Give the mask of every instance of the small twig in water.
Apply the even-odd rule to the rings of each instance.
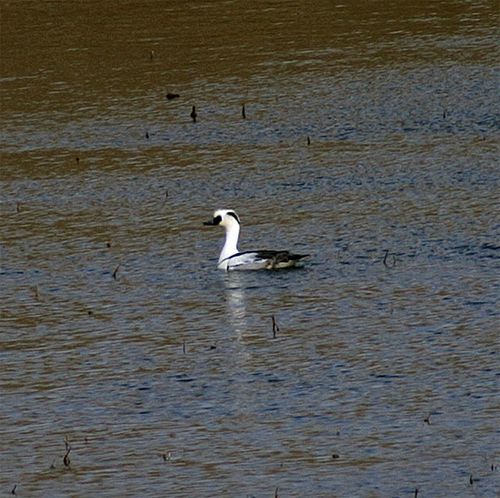
[[[278,498],[278,495],[279,487],[276,487],[275,492],[274,498]]]
[[[16,495],[16,491],[17,485],[16,483],[11,491],[11,494],[14,495]]]
[[[120,263],[114,270],[112,276],[114,280],[117,280],[117,273],[120,267]]]
[[[186,343],[187,342],[183,341],[182,350],[184,355],[186,352]]]
[[[414,497],[415,498],[419,497],[418,496],[418,492],[419,492],[418,488],[415,488]]]
[[[424,422],[428,424],[429,426],[430,424],[430,420],[431,414],[429,414],[424,420]]]
[[[193,123],[196,123],[197,115],[196,110],[194,104],[192,107],[192,111],[190,115],[191,119],[192,117]]]
[[[279,331],[280,330],[275,319],[274,315],[272,315],[272,322],[273,334],[273,338],[276,338],[276,335]]]
[[[474,483],[479,481],[481,479],[477,478],[473,478],[472,474],[471,473],[469,480],[470,485],[472,486]]]
[[[71,446],[69,444],[67,437],[65,439],[65,444],[66,452],[63,458],[63,463],[65,467],[69,467],[70,465],[70,463],[69,454],[71,450]]]
[[[242,118],[245,119],[246,119],[245,104],[243,104],[242,107]]]
[[[307,145],[309,146],[311,143],[310,137],[308,135],[307,137]]]

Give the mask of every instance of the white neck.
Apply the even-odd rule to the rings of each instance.
[[[226,237],[225,242],[219,257],[219,263],[223,260],[239,252],[237,246],[239,235],[240,229],[240,225],[235,220],[234,222],[225,227],[226,231]]]

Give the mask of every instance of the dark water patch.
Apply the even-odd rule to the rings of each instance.
[[[196,378],[192,378],[184,374],[178,374],[172,378],[178,382],[187,383],[195,382]]]
[[[395,374],[370,374],[371,377],[377,378],[386,379],[389,381],[392,379],[404,378],[404,376]]]
[[[487,250],[496,251],[500,249],[500,245],[497,245],[493,243],[482,243],[480,247],[481,250]]]

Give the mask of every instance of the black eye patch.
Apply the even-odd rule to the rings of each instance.
[[[218,225],[222,221],[222,217],[219,215],[215,217],[214,216],[213,223],[214,225]]]
[[[240,225],[240,221],[238,217],[235,212],[230,211],[226,213],[228,214],[226,215],[232,216]]]

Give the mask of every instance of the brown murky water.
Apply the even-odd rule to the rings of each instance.
[[[0,492],[22,496],[106,496],[377,497],[418,496],[497,496],[499,488],[498,383],[499,246],[497,5],[494,1],[431,2],[181,2],[0,2],[1,97],[0,236]],[[236,208],[243,222],[241,248],[286,248],[312,254],[303,270],[223,275],[215,266],[223,234],[200,225],[216,207]],[[280,328],[273,339],[272,315]],[[72,450],[65,461],[65,437]],[[196,105],[197,124],[188,116]],[[167,101],[167,92],[181,96]]]

